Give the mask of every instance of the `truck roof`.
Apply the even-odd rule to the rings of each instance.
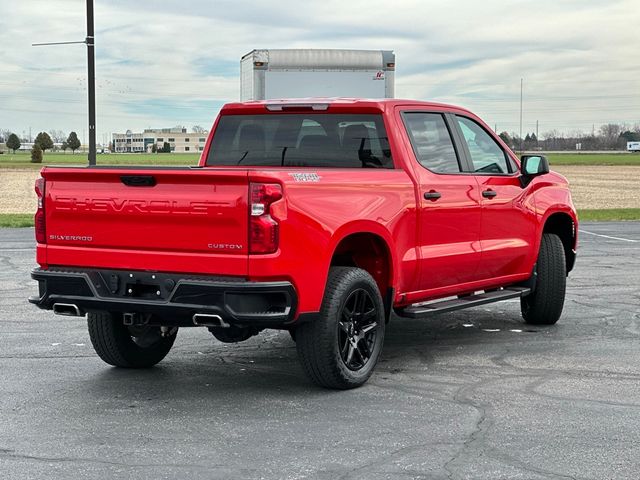
[[[383,112],[398,106],[421,106],[427,109],[448,109],[470,112],[466,109],[458,106],[435,102],[404,99],[378,99],[331,97],[333,98],[311,97],[309,98],[300,98],[265,100],[226,103],[221,110],[221,114],[229,114],[239,111],[243,113],[260,113],[270,109],[274,111],[292,109],[298,106],[327,106],[332,110],[339,110],[372,111]]]

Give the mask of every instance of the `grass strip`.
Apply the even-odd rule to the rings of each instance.
[[[23,227],[34,227],[34,214],[0,214],[0,227],[18,228]]]
[[[548,154],[547,157],[552,168],[555,165],[582,165],[605,166],[640,166],[640,155],[636,154],[583,154],[567,153],[565,154]]]
[[[97,165],[168,165],[179,166],[198,165],[199,154],[185,154],[167,153],[165,154],[105,154],[97,155]],[[86,167],[88,162],[86,154],[73,154],[55,153],[47,152],[43,158],[43,162],[39,164],[30,162],[30,155],[23,153],[11,153],[0,155],[0,168],[39,169],[48,165],[61,165]]]
[[[640,220],[640,208],[614,208],[612,209],[582,209],[578,210],[578,217],[580,222],[587,221],[636,221]]]

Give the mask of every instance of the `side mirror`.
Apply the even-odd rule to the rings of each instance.
[[[521,158],[521,182],[523,187],[529,184],[532,179],[537,176],[549,173],[549,164],[547,158],[542,155],[523,155]]]

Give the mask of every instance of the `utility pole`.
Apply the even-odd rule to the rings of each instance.
[[[539,122],[540,121],[536,120],[536,139],[538,139],[539,135]]]
[[[523,136],[522,138],[523,130],[522,132],[523,124],[522,126],[523,120],[523,78],[521,78],[520,87],[520,134],[519,132],[520,140],[520,152],[522,155],[523,151]]]
[[[89,151],[88,160],[90,166],[96,165],[96,141],[95,96],[95,58],[94,35],[94,9],[93,0],[86,0],[87,20],[87,34],[86,38],[88,70],[88,111],[89,133]]]
[[[95,66],[94,31],[94,4],[93,0],[86,0],[87,24],[87,35],[84,41],[51,42],[47,43],[35,43],[31,46],[69,45],[70,44],[86,44],[87,48],[88,74],[88,112],[89,134],[89,152],[88,157],[89,165],[96,165],[96,139],[95,102]],[[83,131],[83,141],[84,139],[84,129]]]

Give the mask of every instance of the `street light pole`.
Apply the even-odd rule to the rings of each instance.
[[[523,128],[523,78],[521,78],[520,87],[520,134],[519,132],[520,138],[520,154],[524,153],[523,152],[523,136],[522,138],[523,132],[522,130]]]
[[[86,0],[87,24],[87,35],[84,41],[49,42],[45,43],[35,43],[31,46],[47,46],[56,45],[83,44],[87,44],[88,78],[88,110],[89,132],[89,150],[88,161],[90,166],[96,165],[96,131],[95,108],[95,60],[94,37],[94,4],[93,0]]]
[[[95,96],[95,58],[94,35],[94,9],[93,0],[87,0],[86,4],[87,16],[87,35],[86,39],[87,51],[88,73],[88,111],[89,133],[89,150],[88,161],[90,166],[96,165],[96,141]]]

